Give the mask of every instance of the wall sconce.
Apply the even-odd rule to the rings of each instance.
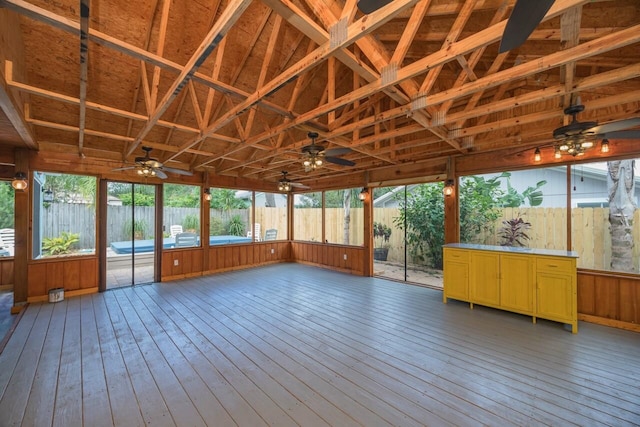
[[[14,177],[11,184],[15,191],[24,191],[27,189],[28,185],[28,181],[26,176],[25,173],[21,172],[17,172]]]
[[[445,181],[443,192],[446,197],[449,197],[453,195],[454,191],[454,181],[450,179],[449,179]]]
[[[541,160],[541,153],[539,148],[536,148],[534,154],[534,161],[536,162],[540,162]]]
[[[209,188],[205,188],[203,191],[203,197],[205,201],[210,201],[212,198],[212,194],[211,196],[210,190]]]
[[[609,142],[606,138],[602,140],[601,145],[601,153],[608,153],[609,151]]]
[[[365,186],[361,191],[358,196],[359,200],[363,201],[366,200],[368,194],[368,190]]]

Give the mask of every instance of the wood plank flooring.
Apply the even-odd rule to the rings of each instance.
[[[640,425],[640,334],[581,322],[577,336],[566,326],[543,320],[534,325],[528,317],[455,302],[441,303],[441,291],[372,278],[363,278],[297,264],[282,264],[181,281],[112,290],[105,293],[28,306],[0,358],[0,426],[234,426],[309,426],[390,425],[417,426],[594,425],[625,426]]]

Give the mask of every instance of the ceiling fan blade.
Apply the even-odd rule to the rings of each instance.
[[[119,171],[135,169],[137,167],[135,166],[128,166],[124,167],[112,169],[112,171]]]
[[[155,174],[158,178],[165,179],[168,177],[164,171],[160,169],[154,169]]]
[[[608,134],[612,132],[626,130],[640,125],[640,117],[635,117],[637,118],[632,118],[603,124],[589,129],[589,133],[593,132],[597,134]]]
[[[167,167],[163,167],[162,169],[163,171],[181,175],[191,176],[194,174],[190,171],[184,170]]]
[[[295,187],[303,189],[309,189],[310,187],[306,185],[300,183],[290,182],[289,184],[293,187]]]
[[[640,139],[640,130],[624,130],[622,131],[615,131],[597,135],[598,138],[619,139]]]
[[[499,48],[499,52],[503,53],[519,46],[525,42],[529,36],[542,20],[553,4],[555,0],[517,0],[515,5],[507,22]]]
[[[341,147],[337,148],[334,148],[325,150],[324,152],[326,156],[338,156],[346,154],[352,152],[351,148],[345,147]]]
[[[345,159],[334,157],[324,157],[327,162],[345,166],[354,166],[355,162]]]
[[[373,12],[390,3],[393,0],[359,0],[357,4],[358,9],[364,14],[368,14]]]

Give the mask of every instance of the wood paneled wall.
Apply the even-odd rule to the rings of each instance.
[[[633,330],[640,332],[640,278],[609,273],[585,271],[578,271],[578,287],[577,291],[579,319],[586,321]]]
[[[48,293],[50,289],[59,288],[65,288],[65,294],[69,296],[80,295],[86,293],[93,293],[98,291],[98,257],[52,259],[50,260],[33,262],[28,265],[28,302],[46,301],[48,298]]]
[[[311,242],[292,242],[291,247],[292,261],[315,265],[322,267],[327,267],[336,270],[364,276],[365,266],[365,248],[359,247],[317,243]]]
[[[14,284],[14,258],[8,258],[4,259],[0,258],[0,289],[12,289]]]
[[[251,244],[212,246],[206,250],[202,248],[164,251],[162,257],[162,280],[165,281],[219,272],[253,267],[273,263],[290,261],[290,243],[286,241],[276,241],[272,242],[258,242]]]

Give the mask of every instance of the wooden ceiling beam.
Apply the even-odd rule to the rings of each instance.
[[[262,64],[256,85],[256,89],[257,89],[263,86],[266,79],[268,70],[271,63],[278,38],[282,22],[282,17],[276,14],[275,19],[267,45]],[[252,130],[256,112],[256,108],[253,108],[249,111],[244,130],[244,135],[250,135]]]
[[[169,13],[171,2],[170,0],[164,0],[162,9],[159,32],[156,53],[158,56],[163,57],[168,23]],[[155,110],[157,101],[160,76],[160,66],[154,65],[153,76],[151,86],[151,105],[153,109],[151,111]]]
[[[86,106],[88,75],[88,57],[89,53],[88,38],[90,11],[90,0],[80,0],[80,38],[79,42],[80,52],[80,70],[79,93],[79,124],[78,147],[78,154],[83,157],[84,131],[86,123]]]
[[[149,119],[137,135],[133,143],[130,144],[125,157],[128,157],[135,150],[142,140],[151,130],[166,111],[181,91],[184,86],[192,77],[196,71],[220,42],[250,4],[252,0],[238,0],[229,4],[220,17],[213,26],[189,60],[179,75],[170,86],[166,93],[157,106],[154,106],[154,110]]]
[[[365,36],[356,41],[356,45],[380,72],[387,69],[391,75],[402,64],[391,62],[391,56],[383,45],[373,37]],[[411,99],[418,93],[418,84],[411,79],[407,79],[398,83],[402,91],[398,90],[394,87],[385,88],[383,91],[392,99],[400,104],[405,104],[410,103]],[[321,2],[307,0],[307,3],[315,7],[316,14],[323,22],[326,27],[330,27],[336,24],[336,18],[339,5],[335,0],[331,0],[332,10]],[[430,118],[425,110],[418,110],[410,118],[419,123],[426,129],[438,136],[449,143],[454,147],[460,149],[458,142],[448,138],[446,130],[444,131],[430,127]]]
[[[203,137],[206,137],[209,132],[214,132],[231,122],[233,118],[242,114],[262,99],[278,90],[310,69],[317,66],[319,62],[324,60],[337,51],[352,44],[357,40],[390,20],[399,11],[412,5],[419,0],[396,0],[388,5],[358,20],[347,27],[344,39],[332,43],[328,41],[266,84],[235,108],[228,112],[208,128]],[[189,148],[199,141],[197,140],[183,144],[182,148]],[[218,160],[215,157],[204,162],[199,166]]]
[[[579,45],[579,40],[580,28],[582,13],[582,6],[577,6],[566,11],[561,17],[561,38],[560,49],[566,49]],[[574,80],[576,68],[576,62],[572,61],[560,67],[560,80],[565,86],[565,92],[570,92]],[[563,106],[568,107],[571,102],[570,94],[566,94],[563,100]]]
[[[460,130],[461,135],[466,136],[476,135],[512,127],[523,124],[528,124],[556,118],[560,119],[558,110],[546,110],[546,111],[534,113],[497,121],[478,126],[468,127]],[[614,106],[626,103],[634,102],[640,99],[640,90],[616,95],[604,98],[600,98],[584,102],[585,110],[592,110]],[[552,139],[551,133],[548,138]]]
[[[21,91],[27,93],[62,102],[78,106],[80,102],[79,98],[72,97],[32,86],[12,80],[6,82],[7,86]],[[141,121],[149,120],[147,116],[119,109],[90,101],[86,101],[87,108],[107,114],[111,114],[132,120]],[[157,125],[169,128],[195,134],[201,133],[199,129],[173,122],[163,120],[159,120]],[[235,143],[240,142],[240,139],[218,134],[213,134],[211,138],[222,140]],[[5,75],[12,79],[12,65],[10,61],[5,62]]]
[[[391,58],[390,63],[402,64],[405,58],[407,52],[414,39],[432,0],[420,0],[413,9],[411,16],[406,26]]]
[[[606,34],[612,33],[622,29],[622,27],[595,27],[587,28],[583,27],[579,29],[579,40],[591,40]],[[526,39],[529,41],[538,41],[561,42],[561,31],[558,29],[537,29]],[[416,43],[442,43],[448,34],[448,32],[431,30],[432,31],[416,34],[413,40]],[[382,43],[398,43],[404,33],[388,31],[376,36]],[[476,32],[464,31],[461,34],[461,39],[473,36]]]
[[[162,57],[89,27],[89,40],[96,43],[150,64],[182,74],[184,70],[183,66],[166,58]],[[51,12],[22,0],[2,0],[3,6],[15,12],[74,35],[79,34],[79,23]],[[196,71],[192,76],[193,80],[218,91],[242,99],[247,99],[249,93]],[[269,101],[263,99],[259,102],[263,107],[282,116],[296,118],[298,114],[287,110]],[[310,121],[310,125],[322,129],[326,127],[319,123]]]
[[[332,102],[300,115],[290,122],[276,127],[271,132],[281,132],[287,129],[326,114],[330,111],[341,107],[397,84],[402,81],[416,76],[436,65],[453,60],[458,55],[463,55],[499,40],[503,32],[506,23],[503,21],[478,33],[475,37],[455,42],[445,50],[441,50],[397,70],[396,78],[384,83],[381,79],[354,90]],[[637,42],[640,37],[640,26],[634,26],[613,34],[607,35],[595,40],[584,43],[568,51],[554,53],[535,63],[526,63],[464,85],[462,87],[441,92],[430,97],[431,104],[440,104],[451,99],[456,99],[468,96],[489,86],[495,86],[506,80],[513,80],[521,76],[526,76],[561,65],[569,61],[584,58]],[[558,0],[552,9],[553,13],[560,13],[568,8],[584,2],[586,0]],[[264,133],[247,139],[246,144],[256,144],[267,138],[269,133]],[[409,115],[414,113],[408,108]]]
[[[473,11],[474,1],[472,0],[465,0],[461,10],[458,14],[454,23],[442,45],[440,50],[445,50],[450,45],[458,40],[462,30],[468,21]],[[420,87],[419,93],[427,95],[433,87],[445,63],[441,63],[429,69],[428,73]],[[463,55],[458,55],[454,59],[459,57]]]
[[[28,148],[34,149],[38,149],[38,145],[32,132],[32,131],[25,120],[21,111],[16,106],[16,102],[12,94],[8,90],[9,87],[0,72],[0,107],[9,120],[14,129]],[[9,72],[5,72],[5,79],[12,79],[12,72],[10,69]]]

